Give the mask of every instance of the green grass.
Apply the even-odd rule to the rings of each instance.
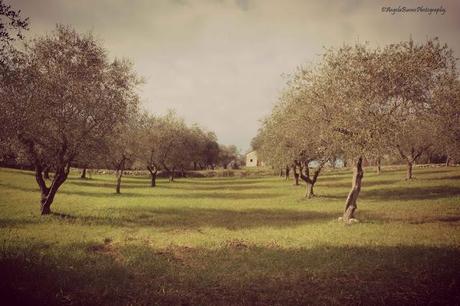
[[[320,177],[315,191],[318,197],[311,200],[303,199],[304,187],[297,187],[277,177],[217,178],[180,179],[173,184],[159,179],[157,188],[150,188],[148,177],[123,178],[122,195],[114,194],[114,178],[110,176],[95,176],[90,180],[79,180],[76,173],[61,187],[52,206],[53,215],[43,217],[39,215],[39,193],[31,172],[0,169],[0,291],[2,302],[10,300],[12,304],[96,304],[119,305],[171,304],[214,305],[224,304],[271,305],[328,304],[460,304],[460,168],[416,168],[414,181],[403,181],[404,170],[386,171],[378,177],[372,170],[366,171],[357,216],[360,222],[349,226],[338,222],[351,181],[351,173],[346,171],[329,172]]]

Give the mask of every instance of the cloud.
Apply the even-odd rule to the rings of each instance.
[[[416,40],[424,40],[428,37],[438,36],[452,47],[458,56],[460,49],[460,42],[457,37],[460,29],[460,3],[454,0],[438,1],[363,1],[319,0],[315,1],[293,0],[289,1],[261,0],[181,0],[133,1],[111,0],[46,0],[40,1],[14,0],[14,6],[21,9],[25,16],[31,16],[32,35],[51,31],[56,23],[71,24],[80,31],[92,30],[102,40],[112,56],[131,58],[135,64],[136,70],[148,80],[141,91],[142,99],[149,110],[158,113],[165,113],[167,109],[174,108],[190,123],[195,122],[217,132],[220,142],[237,145],[243,150],[247,149],[251,138],[256,134],[260,119],[269,113],[285,82],[281,74],[293,72],[298,65],[317,60],[324,46],[333,46],[360,41],[370,41],[376,46],[407,39],[411,36]],[[385,5],[424,5],[429,7],[444,6],[448,13],[443,16],[429,16],[425,14],[393,15],[382,13],[380,8]]]

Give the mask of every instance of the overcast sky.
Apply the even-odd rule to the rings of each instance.
[[[325,46],[337,46],[342,44],[368,41],[377,46],[408,39],[411,35],[417,42],[436,36],[453,48],[456,56],[460,57],[460,1],[436,0],[415,1],[385,0],[362,1],[354,0],[291,0],[125,0],[4,0],[30,17],[31,29],[28,37],[52,31],[56,23],[70,24],[80,31],[91,31],[103,41],[111,56],[130,58],[134,62],[137,72],[147,80],[140,93],[145,107],[154,113],[163,114],[169,109],[174,109],[190,123],[195,122],[208,129],[215,131],[221,143],[237,145],[242,151],[246,151],[260,124],[259,120],[269,113],[286,81],[282,74],[292,73],[299,65],[316,61]],[[445,14],[411,13],[384,13],[382,6],[415,8],[421,6],[428,8],[445,8]]]

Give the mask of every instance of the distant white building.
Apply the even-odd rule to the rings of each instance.
[[[262,161],[258,160],[257,153],[257,151],[252,151],[246,154],[246,167],[254,167],[263,166],[264,164]]]

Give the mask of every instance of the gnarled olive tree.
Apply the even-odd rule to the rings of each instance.
[[[36,39],[27,49],[23,56],[17,59],[15,70],[0,84],[2,93],[1,108],[6,119],[2,128],[7,129],[9,134],[17,140],[22,151],[26,153],[35,170],[35,178],[41,192],[40,208],[42,214],[49,214],[51,205],[59,188],[68,177],[71,165],[77,156],[85,152],[85,144],[102,138],[112,131],[113,125],[129,111],[134,85],[130,69],[121,68],[119,63],[110,63],[103,47],[91,34],[80,34],[67,26],[58,26],[52,34]],[[50,185],[45,182],[44,171],[46,166],[52,166],[55,173]]]

